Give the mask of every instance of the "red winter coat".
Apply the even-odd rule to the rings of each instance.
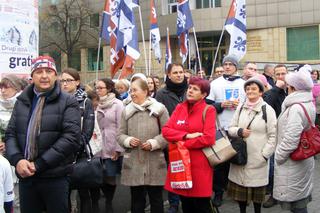
[[[206,113],[206,118],[204,123],[203,120],[203,112],[206,105],[205,101],[201,100],[193,105],[194,106],[189,105],[187,101],[178,105],[166,125],[162,129],[163,136],[170,142],[185,141],[184,145],[190,151],[191,165],[191,169],[193,185],[192,189],[172,189],[170,185],[169,172],[168,172],[165,185],[165,189],[171,192],[188,197],[211,197],[212,193],[212,188],[213,170],[210,166],[207,159],[203,153],[202,148],[210,146],[215,143],[215,120],[216,112],[213,107],[209,107]],[[203,136],[192,139],[184,139],[184,136],[189,133],[193,133],[195,132],[202,132]],[[168,171],[170,171],[170,163],[169,165]]]

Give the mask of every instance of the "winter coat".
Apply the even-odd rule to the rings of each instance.
[[[255,117],[250,126],[251,134],[245,139],[247,146],[247,165],[240,165],[230,164],[229,176],[229,180],[239,185],[246,187],[260,187],[268,184],[269,168],[268,160],[275,150],[276,144],[276,126],[277,122],[274,110],[265,102],[261,99],[259,103],[251,110],[245,101],[240,114],[241,104],[237,109],[231,122],[228,132],[232,137],[239,137],[241,130],[246,128],[254,116]],[[267,122],[263,119],[262,105],[266,105],[266,118]]]
[[[178,104],[183,102],[185,100],[185,96],[179,97],[173,92],[171,91],[166,87],[163,88],[157,91],[155,99],[159,102],[163,104],[167,109],[169,113],[170,117]]]
[[[59,84],[56,81],[54,88],[50,91],[45,100],[40,127],[40,132],[37,138],[38,156],[35,160],[36,172],[35,176],[42,177],[59,177],[67,175],[71,170],[71,165],[80,146],[79,144],[81,131],[80,126],[81,121],[80,116],[79,105],[75,97],[61,91]],[[22,94],[18,97],[10,120],[8,126],[5,137],[7,157],[11,164],[15,167],[19,160],[25,159],[24,156],[26,144],[26,138],[28,126],[31,114],[31,109],[34,96],[34,85],[32,84],[24,90]]]
[[[276,114],[276,115],[278,118],[281,112],[281,106],[283,102],[287,95],[285,90],[280,88],[276,86],[274,86],[274,87],[263,94],[263,98],[265,102],[269,104],[274,110]]]
[[[115,98],[112,104],[106,108],[97,107],[97,119],[100,129],[102,136],[102,148],[101,157],[104,159],[111,158],[114,152],[118,152],[120,153],[124,152],[124,150],[117,142],[117,134],[120,127],[121,118],[121,114],[124,108],[124,106],[121,100]]]
[[[202,151],[202,148],[209,147],[215,143],[215,120],[216,112],[214,107],[209,107],[206,113],[205,121],[203,123],[203,112],[206,105],[205,101],[201,100],[192,106],[189,105],[187,101],[178,105],[167,123],[162,130],[163,135],[169,142],[185,141],[184,146],[189,150],[191,162],[191,170],[193,186],[192,189],[183,190],[171,189],[169,176],[167,176],[165,187],[166,190],[173,192],[177,194],[189,197],[211,197],[212,193],[212,188],[213,170],[210,166],[207,159]],[[203,133],[203,136],[192,139],[185,139],[186,134],[197,132]],[[170,165],[169,163],[168,171],[170,171]]]
[[[123,111],[121,118],[120,130],[118,134],[118,142],[125,150],[122,168],[121,183],[128,186],[151,185],[164,185],[166,174],[166,164],[163,152],[162,150],[167,146],[167,142],[163,137],[161,133],[161,129],[168,120],[168,113],[164,105],[149,97],[141,106],[131,102],[127,105]],[[145,151],[138,147],[133,149],[130,145],[130,141],[133,137],[138,138],[143,143],[147,141],[151,142],[152,150],[150,151]]]
[[[307,197],[311,194],[313,186],[312,180],[314,169],[314,158],[312,157],[304,160],[296,161],[291,160],[290,155],[298,146],[302,131],[306,130],[311,127],[308,123],[307,119],[301,106],[296,104],[292,105],[294,103],[302,103],[305,107],[312,121],[315,121],[315,107],[311,100],[313,100],[312,93],[308,91],[296,91],[287,96],[282,105],[282,112],[279,117],[277,128],[277,145],[275,153],[274,178],[274,182],[273,195],[276,200],[288,202],[297,201]]]
[[[77,101],[78,101],[81,115],[81,138],[80,143],[83,150],[84,148],[84,144],[88,144],[92,136],[93,132],[95,119],[93,106],[91,100],[87,98],[87,96],[84,90],[80,89],[78,89],[76,94],[75,94]]]

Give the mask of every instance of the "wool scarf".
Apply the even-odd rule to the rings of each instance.
[[[45,98],[46,98],[45,94],[40,94],[37,98],[37,102],[30,119],[28,127],[26,145],[25,154],[25,158],[30,161],[34,161],[37,157],[38,153],[37,138],[39,136],[40,132],[40,126],[41,124],[43,107],[45,102]]]
[[[98,107],[102,109],[109,108],[113,103],[116,98],[114,93],[108,93],[108,94],[102,97],[100,97],[100,99]]]
[[[182,83],[175,83],[170,80],[172,79],[166,78],[166,82],[165,83],[167,87],[168,90],[174,93],[179,97],[180,97],[184,96],[186,91],[188,87],[187,79],[185,77],[184,80]]]

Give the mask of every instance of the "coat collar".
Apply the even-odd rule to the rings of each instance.
[[[313,98],[312,93],[311,91],[304,91],[300,90],[302,91],[296,91],[288,95],[285,99],[282,105],[282,111],[289,107],[295,103],[303,103],[312,102]]]
[[[34,90],[34,84],[32,84],[26,88],[22,93],[21,95],[17,97],[17,100],[19,100],[28,105],[31,105],[34,95],[35,95]],[[46,102],[50,102],[54,100],[60,95],[61,91],[60,86],[59,86],[57,81],[56,81],[53,89],[46,94],[47,98]]]
[[[127,120],[131,117],[137,112],[142,111],[147,111],[151,112],[149,114],[151,117],[152,115],[158,117],[164,109],[163,104],[160,103],[155,100],[154,98],[148,97],[146,101],[141,105],[138,105],[132,102],[131,102],[126,106],[125,111],[125,119]]]
[[[262,98],[260,98],[259,102],[252,108],[252,110],[256,112],[260,112],[262,109],[262,105],[263,105],[265,104]],[[243,108],[250,109],[251,109],[249,106],[248,107],[246,100],[243,104]]]

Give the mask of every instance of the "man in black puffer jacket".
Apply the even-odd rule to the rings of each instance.
[[[41,56],[33,60],[31,75],[33,79],[33,84],[28,87],[17,99],[6,133],[5,139],[7,156],[11,164],[16,167],[16,172],[20,180],[20,204],[22,213],[51,212],[68,213],[68,203],[69,183],[67,175],[71,172],[71,165],[74,160],[74,157],[79,147],[80,136],[81,132],[80,125],[80,113],[78,103],[75,97],[69,95],[61,91],[57,79],[57,73],[54,60],[48,56]]]

